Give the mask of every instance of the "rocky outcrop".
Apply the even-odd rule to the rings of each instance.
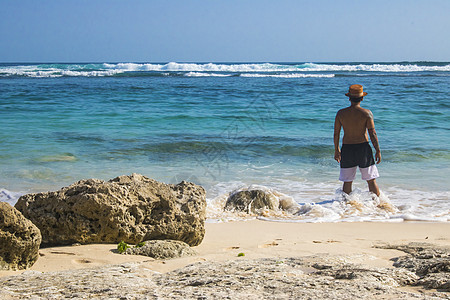
[[[391,245],[377,246],[378,248],[389,249],[394,249],[406,252],[408,255],[396,258],[394,264],[395,267],[408,269],[418,275],[418,280],[416,280],[414,284],[423,286],[427,288],[437,289],[443,291],[450,292],[450,248],[446,247],[439,247],[435,245],[424,243],[411,243],[407,245]]]
[[[26,219],[19,211],[6,202],[0,202],[0,269],[7,270],[25,269],[32,266],[38,258],[38,252],[41,241],[41,235],[39,230],[31,221]]]
[[[345,262],[347,258],[326,256],[313,258],[280,258],[240,259],[222,262],[206,261],[195,263],[167,273],[156,273],[143,263],[133,263],[97,268],[45,273],[29,271],[17,276],[0,278],[0,299],[68,298],[85,299],[91,298],[100,299],[262,299],[449,299],[450,293],[442,292],[406,289],[402,286],[416,279],[415,273],[402,269],[365,267]]]
[[[262,209],[277,210],[280,204],[277,198],[269,193],[262,190],[243,190],[231,194],[227,200],[225,206],[225,210],[232,211],[241,211],[249,213],[256,213]]]
[[[145,241],[143,246],[138,247],[128,248],[125,252],[125,254],[129,254],[140,255],[148,256],[157,259],[168,259],[194,255],[197,253],[189,247],[189,245],[181,241],[171,240],[152,240],[150,241]]]
[[[200,244],[205,234],[204,223],[206,216],[206,209],[205,190],[201,187],[185,181],[175,185],[161,183],[138,174],[133,174],[129,176],[121,176],[108,181],[93,179],[83,180],[55,192],[50,192],[24,195],[20,197],[15,207],[34,223],[41,231],[43,245],[63,245],[75,243],[116,243],[124,241],[133,245],[145,240],[160,239],[170,239],[183,241],[192,246]]]

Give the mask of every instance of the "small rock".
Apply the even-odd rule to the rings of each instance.
[[[189,247],[189,245],[181,241],[173,240],[148,240],[150,241],[145,241],[143,246],[139,247],[135,247],[129,248],[123,254],[131,254],[148,256],[157,259],[164,259],[177,258],[179,257],[196,255],[196,252]]]

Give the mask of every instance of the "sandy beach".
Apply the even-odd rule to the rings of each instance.
[[[412,242],[425,243],[446,247],[450,246],[450,223],[411,223],[407,222],[397,223],[378,223],[374,222],[356,223],[287,223],[252,220],[248,221],[221,223],[206,223],[206,236],[199,246],[193,248],[199,255],[169,260],[156,260],[145,256],[127,255],[118,254],[114,244],[98,244],[43,248],[39,250],[40,256],[37,262],[25,273],[48,272],[73,270],[129,263],[139,263],[139,268],[144,268],[149,272],[167,273],[197,262],[212,263],[224,263],[232,261],[237,261],[242,263],[268,258],[278,260],[287,258],[324,257],[337,257],[347,263],[362,265],[368,268],[393,268],[393,258],[406,255],[400,250],[374,248],[374,246],[391,245],[405,245]],[[25,271],[0,271],[0,277],[18,275]],[[448,293],[439,293],[446,297]],[[237,255],[244,252],[244,256]]]
[[[58,271],[129,262],[144,262],[153,270],[160,272],[166,272],[183,267],[188,264],[199,261],[221,261],[237,259],[243,260],[247,259],[307,256],[320,254],[341,255],[360,255],[363,263],[371,266],[386,267],[392,266],[391,258],[404,255],[402,251],[372,248],[376,245],[389,244],[407,244],[411,242],[425,242],[445,246],[450,246],[450,224],[446,223],[348,223],[323,223],[311,224],[271,222],[252,220],[248,221],[221,223],[206,223],[206,234],[202,243],[196,247],[192,247],[198,252],[198,256],[161,261],[144,256],[122,255],[117,253],[115,244],[97,244],[44,248],[40,249],[40,256],[38,260],[30,269],[38,272]],[[15,275],[24,271],[0,271],[0,276]],[[244,257],[236,257],[240,253],[245,253]]]

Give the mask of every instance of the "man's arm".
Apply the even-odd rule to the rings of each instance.
[[[334,130],[334,144],[335,150],[334,159],[339,163],[341,159],[341,154],[339,145],[340,137],[340,133],[342,125],[339,119],[339,111],[336,115],[335,119]]]
[[[380,149],[377,135],[375,129],[374,121],[372,112],[369,111],[369,117],[367,123],[367,128],[370,138],[371,141],[376,151],[375,158],[377,164],[379,164],[381,161],[381,153]]]

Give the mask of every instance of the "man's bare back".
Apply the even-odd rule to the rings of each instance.
[[[366,142],[368,141],[368,137],[366,129],[373,128],[373,114],[367,109],[362,108],[358,105],[352,105],[352,106],[339,110],[336,117],[337,117],[339,122],[342,126],[344,130],[343,143],[346,144],[356,144]],[[369,123],[372,121],[372,124]]]

